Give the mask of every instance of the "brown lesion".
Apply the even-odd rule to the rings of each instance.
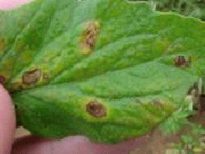
[[[42,75],[42,73],[40,69],[35,69],[30,71],[24,72],[24,73],[22,77],[23,84],[28,85],[33,85],[37,83],[40,79]]]
[[[21,77],[14,80],[10,83],[8,83],[7,88],[10,90],[8,91],[14,92],[20,90],[31,88],[34,86],[41,85],[47,83],[49,80],[49,74],[38,68],[33,68],[35,69],[31,69],[22,73]]]
[[[159,99],[155,99],[151,102],[155,104],[154,105],[160,109],[163,109],[164,107],[164,106],[163,102]]]
[[[95,46],[98,34],[99,34],[99,27],[100,27],[98,22],[90,22],[86,24],[86,28],[82,35],[80,43],[81,45],[82,50],[81,53],[86,55],[91,53],[91,52]]]
[[[97,101],[90,101],[86,106],[86,111],[92,116],[97,118],[101,118],[106,116],[107,114],[105,106],[101,103]]]
[[[189,67],[191,65],[191,61],[192,61],[190,56],[186,58],[185,56],[177,56],[176,58],[175,56],[174,63],[176,67],[185,68]]]

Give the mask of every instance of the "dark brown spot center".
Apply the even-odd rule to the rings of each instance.
[[[91,101],[93,102],[89,102],[86,106],[86,111],[91,115],[95,117],[100,118],[106,116],[106,108],[100,103],[96,101]]]
[[[95,46],[97,38],[97,36],[99,32],[99,24],[96,22],[89,22],[86,26],[86,28],[84,32],[83,33],[81,41],[81,47],[82,47],[84,51],[82,52],[86,52],[83,54],[89,54],[91,51]]]
[[[24,84],[28,85],[32,85],[39,81],[41,77],[41,70],[37,69],[34,70],[25,72],[23,75],[22,79]]]
[[[175,56],[174,63],[176,67],[181,67],[182,67],[182,68],[190,66],[191,62],[191,57],[188,57],[186,60],[185,56],[177,56],[176,58]]]

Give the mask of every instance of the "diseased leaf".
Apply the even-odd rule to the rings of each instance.
[[[188,90],[205,74],[205,56],[204,47],[205,23],[195,19],[179,16],[175,14],[154,12],[147,3],[136,3],[123,0],[65,0],[60,2],[56,0],[38,0],[13,11],[0,12],[1,25],[0,30],[0,60],[0,78],[12,95],[16,108],[18,121],[34,134],[42,136],[55,138],[78,134],[85,135],[96,141],[108,143],[113,143],[145,134],[164,121],[185,102]]]

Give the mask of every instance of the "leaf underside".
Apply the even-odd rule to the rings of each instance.
[[[164,121],[184,102],[188,89],[201,77],[205,75],[205,23],[193,18],[184,17],[173,13],[161,13],[153,11],[147,3],[131,2],[123,0],[66,0],[59,2],[55,0],[38,0],[14,10],[0,12],[0,79],[11,93],[16,107],[18,121],[26,128],[36,135],[55,138],[78,134],[85,135],[96,141],[108,143],[113,143],[145,134]]]

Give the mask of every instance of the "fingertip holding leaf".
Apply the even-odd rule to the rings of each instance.
[[[153,11],[147,3],[130,3],[125,0],[86,0],[82,1],[70,0],[65,0],[60,3],[56,0],[44,0],[33,2],[15,10],[7,12],[0,12],[0,20],[4,21],[0,27],[0,38],[4,37],[6,41],[0,39],[0,47],[3,51],[0,55],[0,79],[10,91],[16,107],[18,121],[26,128],[36,135],[53,138],[59,138],[75,134],[85,135],[95,141],[107,143],[116,143],[127,139],[144,135],[169,118],[185,100],[188,90],[205,72],[205,56],[204,47],[205,23],[197,20],[170,13],[166,14]],[[6,42],[6,47],[2,46]]]
[[[1,0],[0,3],[0,10],[4,10],[7,11],[13,9],[17,8],[15,7],[20,7],[20,6],[30,2],[34,0],[8,0],[4,1],[6,0]]]

